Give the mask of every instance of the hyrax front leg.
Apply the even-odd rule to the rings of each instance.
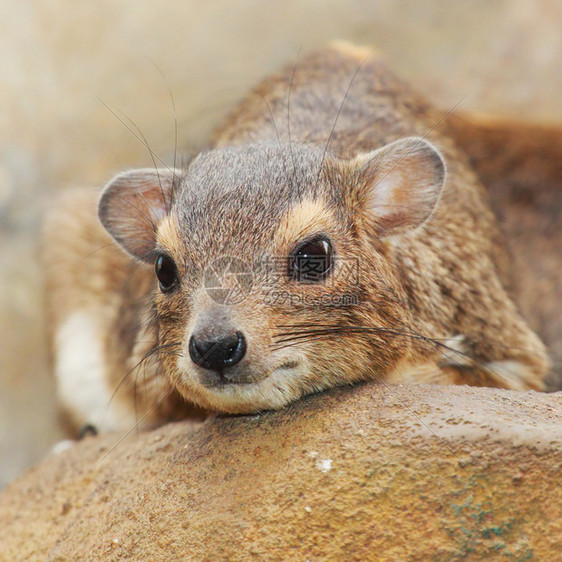
[[[538,337],[525,323],[497,279],[489,279],[488,283],[492,285],[493,299],[489,302],[474,301],[465,309],[469,311],[466,317],[459,320],[454,335],[447,338],[428,338],[425,347],[432,347],[435,352],[434,361],[420,369],[417,378],[418,382],[431,382],[439,384],[465,384],[473,386],[490,386],[515,390],[544,390],[544,378],[550,366],[545,347]],[[417,377],[413,371],[409,376]]]

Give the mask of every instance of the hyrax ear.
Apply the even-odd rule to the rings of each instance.
[[[158,226],[169,211],[172,195],[173,186],[179,180],[179,174],[176,170],[160,169],[140,169],[119,174],[108,183],[101,194],[98,206],[98,216],[103,226],[120,246],[135,258],[149,262],[156,243],[156,235]]]
[[[446,172],[444,160],[440,153],[431,143],[420,137],[409,137],[397,141],[373,152],[360,154],[354,160],[361,187],[360,199],[365,212],[369,214],[382,236],[390,236],[419,227],[429,218],[439,200],[444,184]]]

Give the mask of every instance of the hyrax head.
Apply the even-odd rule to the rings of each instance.
[[[100,198],[99,214],[102,223],[118,244],[136,259],[155,268],[155,304],[159,326],[159,345],[175,352],[161,354],[165,375],[185,398],[206,408],[234,413],[278,408],[307,393],[384,374],[408,353],[408,342],[391,336],[392,328],[410,319],[403,292],[388,255],[388,240],[403,236],[425,222],[437,204],[444,183],[445,169],[441,156],[431,144],[420,138],[406,138],[350,160],[336,159],[313,145],[254,144],[204,152],[192,161],[185,172],[170,169],[128,171],[111,181]]]

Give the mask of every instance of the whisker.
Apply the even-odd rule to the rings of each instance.
[[[119,110],[114,110],[106,103],[100,98],[96,95],[96,99],[106,107],[106,108],[139,142],[150,152],[152,157],[159,161],[162,165],[167,167],[165,163],[157,154],[153,152],[149,145],[147,144],[146,139],[142,135],[135,132],[115,111],[118,111],[128,120],[135,126],[140,134],[140,131],[136,125],[129,116],[126,115],[123,111]]]
[[[460,356],[460,357],[468,359],[473,365],[486,372],[490,373],[497,378],[505,382],[508,387],[509,385],[509,380],[497,370],[481,362],[480,360],[461,350],[453,348],[439,341],[432,338],[427,338],[427,341],[438,347],[442,350],[445,349]],[[387,315],[394,321],[405,326],[407,329],[412,330],[404,322],[387,312]],[[478,377],[478,373],[474,374]],[[482,379],[478,381],[482,383]]]
[[[135,431],[136,431],[145,420],[170,397],[172,393],[176,391],[177,388],[175,384],[170,383],[170,389],[141,417],[137,423],[126,432],[121,437],[97,462],[97,466],[101,465],[106,458],[128,437]]]
[[[177,157],[178,139],[178,124],[176,107],[175,102],[170,85],[166,77],[160,67],[156,63],[153,59],[149,58],[151,62],[160,74],[166,85],[172,108],[174,120],[174,147],[173,170],[176,170]],[[169,203],[166,199],[163,191],[161,188],[161,193],[166,206],[166,209],[169,214],[172,204],[171,197]],[[174,190],[172,188],[171,192],[172,194]],[[175,173],[174,176],[175,179]]]
[[[127,379],[149,359],[164,350],[170,348],[180,346],[181,342],[175,342],[170,344],[156,345],[154,346],[146,352],[143,356],[121,379],[114,390],[105,408],[102,416],[102,420],[105,418],[114,399],[119,391],[125,383]],[[136,378],[135,382],[134,386],[136,386]]]
[[[320,164],[317,179],[318,183],[325,159],[327,153],[334,134],[341,113],[354,82],[361,69],[372,56],[374,52],[372,48],[369,52],[359,64],[354,72],[346,90],[344,96],[340,105],[333,123],[327,140],[325,144]]]
[[[159,177],[158,167],[156,164],[155,160],[158,160],[162,166],[170,172],[175,180],[180,180],[175,171],[168,166],[163,159],[158,156],[150,147],[146,138],[134,121],[124,112],[117,108],[114,110],[100,98],[96,96],[99,102],[103,104],[106,109],[111,112],[114,117],[145,147],[149,152],[155,169]],[[131,124],[138,132],[137,134],[117,113],[117,112],[121,113]]]
[[[163,187],[159,168],[156,163],[155,153],[151,148],[145,135],[132,119],[125,113],[121,110],[117,108],[117,109],[132,125],[138,132],[144,142],[143,143],[146,147],[149,153],[151,159],[153,163],[153,166],[157,176],[162,199],[167,208],[167,202]],[[147,200],[143,192],[137,189],[137,192],[144,200],[148,207],[152,211],[154,216],[158,216],[155,210],[150,201]]]
[[[467,96],[466,94],[443,115],[438,120],[420,139],[421,140],[416,144],[421,146],[423,141],[427,140],[430,135],[463,103]],[[375,188],[380,184],[401,165],[403,161],[407,159],[413,153],[415,149],[413,148],[400,158],[398,158],[392,167],[375,183],[374,188]],[[356,174],[360,173],[359,169]],[[372,157],[376,159],[376,156]]]
[[[144,144],[148,151],[154,167],[157,177],[162,200],[166,211],[169,212],[171,203],[169,202],[163,187],[160,170],[156,163],[156,157],[155,153],[150,146],[146,137],[142,131],[132,119],[124,112],[118,108],[115,109],[125,117],[138,132]],[[147,207],[151,210],[154,217],[158,217],[160,213],[155,210],[150,200],[148,200],[143,192],[138,189],[135,191],[144,200]],[[172,170],[164,163],[165,168],[172,173],[172,185],[177,177],[175,172],[175,168]],[[156,234],[157,226],[150,216],[148,218],[152,224],[152,229]]]
[[[452,347],[443,342],[450,341],[450,338],[432,338],[419,333],[407,326],[405,331],[392,328],[355,326],[328,326],[320,324],[309,323],[302,325],[280,325],[292,329],[292,332],[286,332],[273,336],[275,343],[272,349],[276,350],[300,344],[319,339],[325,339],[335,336],[350,336],[359,334],[374,335],[386,335],[409,338],[424,342],[443,355],[451,366],[463,370],[469,367],[476,368],[488,373],[508,386],[510,382],[507,377],[497,370],[484,363],[477,358],[462,350]],[[484,381],[479,376],[478,372],[472,373],[482,385]],[[400,319],[391,317],[397,322],[405,325]],[[469,365],[463,360],[469,360]]]
[[[293,150],[292,151],[291,131],[290,114],[290,110],[291,96],[295,77],[297,66],[298,65],[303,44],[301,44],[298,51],[297,55],[297,59],[293,68],[288,94],[287,103],[287,130],[289,146],[290,153],[293,166],[293,175],[295,172],[296,168]]]
[[[282,145],[278,129],[273,112],[270,105],[267,100],[263,94],[259,93],[259,94],[263,101],[266,106],[271,118],[277,140],[279,147],[283,146]],[[285,157],[283,153],[282,156],[282,162],[284,171],[286,178],[288,184],[291,185],[291,181],[292,177],[288,174]]]

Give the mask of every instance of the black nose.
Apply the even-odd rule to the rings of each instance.
[[[246,342],[244,336],[240,331],[235,333],[209,340],[200,338],[194,335],[190,338],[189,345],[189,352],[192,360],[198,365],[206,369],[220,371],[237,364],[244,357],[246,350]]]

